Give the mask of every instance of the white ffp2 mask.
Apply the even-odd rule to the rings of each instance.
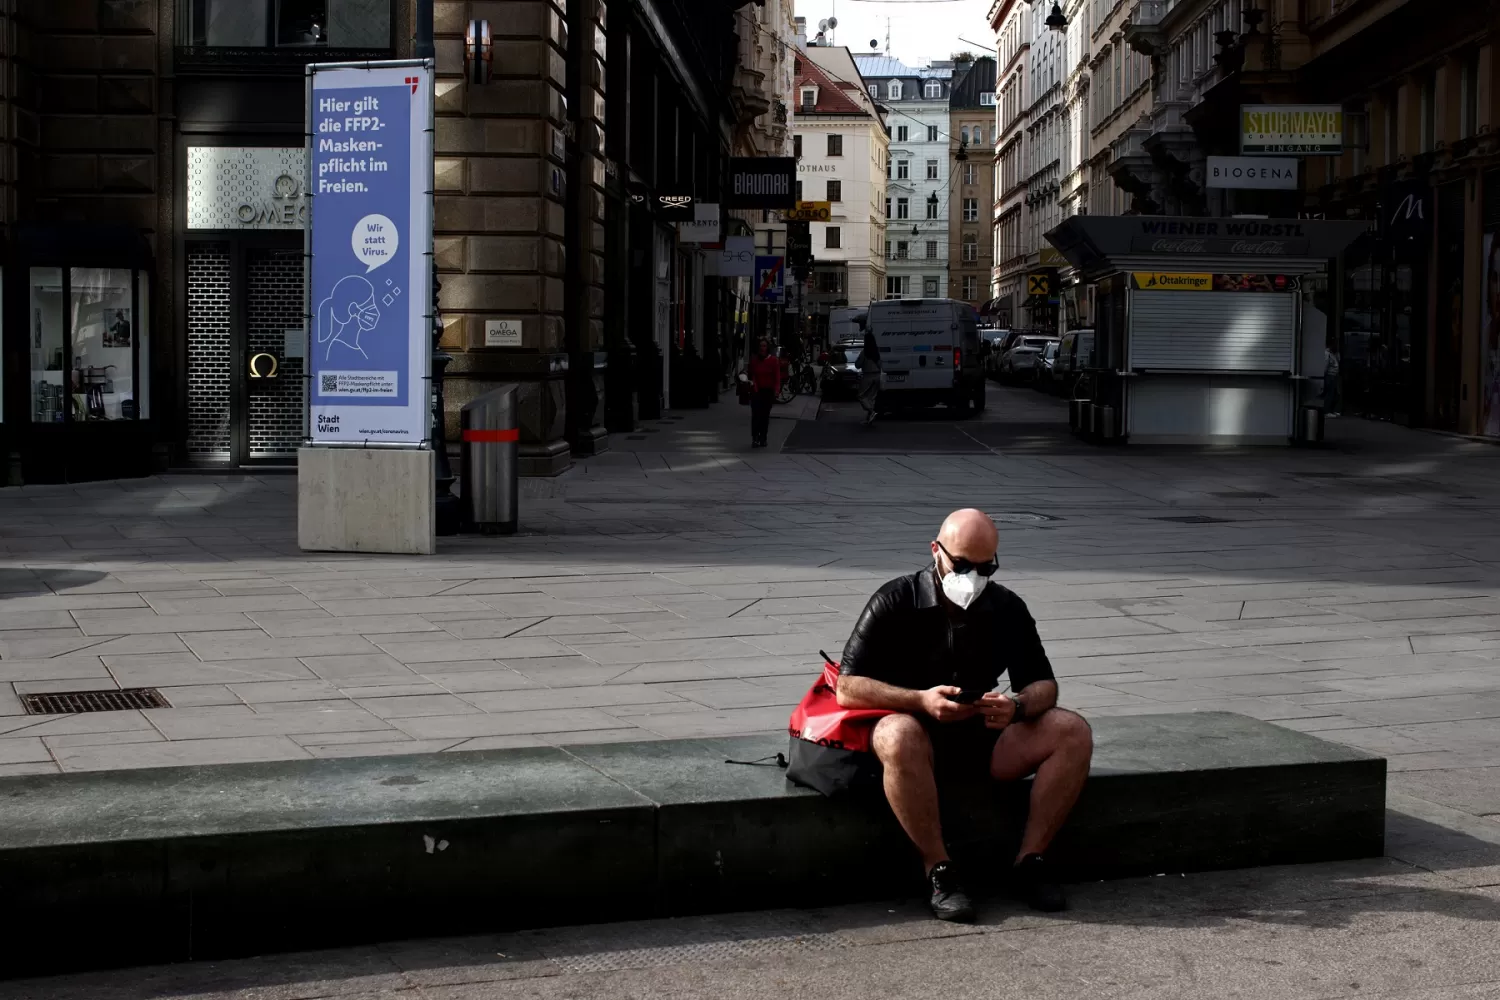
[[[941,581],[943,592],[948,599],[961,608],[966,609],[974,602],[983,590],[987,581],[975,570],[963,574],[949,573],[944,575]]]

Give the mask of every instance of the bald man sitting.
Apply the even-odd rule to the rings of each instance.
[[[1027,823],[1013,870],[1013,886],[1033,908],[1055,912],[1066,904],[1043,854],[1071,810],[1088,775],[1092,751],[1091,729],[1079,715],[1057,706],[1058,686],[1028,608],[1018,595],[988,579],[997,571],[998,533],[991,519],[981,511],[966,508],[949,515],[931,546],[933,565],[883,585],[868,602],[845,648],[837,697],[843,707],[892,710],[874,729],[873,748],[883,767],[884,790],[894,813],[920,853],[931,883],[931,909],[940,920],[973,920],[973,906],[945,846],[940,823],[935,772],[970,769],[998,781],[1015,781],[1034,773]],[[1009,693],[995,693],[1001,674],[1009,674]]]

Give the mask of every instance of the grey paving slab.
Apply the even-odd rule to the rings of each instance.
[[[655,434],[610,458],[584,459],[557,481],[526,483],[525,532],[511,539],[447,538],[434,558],[304,555],[296,551],[291,479],[178,477],[43,490],[1,490],[0,625],[0,700],[30,691],[156,685],[181,709],[263,705],[266,718],[296,713],[296,705],[468,706],[434,718],[560,712],[503,696],[532,690],[536,705],[577,704],[561,689],[660,687],[635,713],[665,720],[678,697],[709,711],[781,711],[816,675],[820,647],[837,656],[853,620],[880,581],[920,565],[936,522],[957,502],[1058,516],[1043,527],[1002,518],[1002,580],[1028,600],[1063,684],[1063,701],[1097,714],[1228,707],[1290,726],[1368,742],[1380,730],[1398,752],[1403,773],[1500,764],[1483,728],[1500,687],[1500,545],[1490,541],[1500,477],[1495,452],[1397,428],[1344,424],[1358,442],[1312,455],[1271,450],[1210,455],[1147,449],[927,454],[874,455],[742,453],[739,408],[718,406],[661,425],[678,442],[720,425],[737,429],[710,445],[656,451]],[[973,432],[1004,436],[1006,415],[1056,403],[998,387]],[[1237,519],[1227,524],[1171,524],[1154,516],[1215,513]],[[613,718],[631,705],[610,705],[607,733],[637,725]],[[1271,492],[1274,502],[1218,497],[1215,493]],[[437,739],[534,738],[489,732]],[[853,419],[835,404],[819,422]],[[870,529],[859,546],[848,543],[856,526]],[[1344,472],[1342,480],[1302,476],[1308,472]]]
[[[181,739],[123,745],[94,745],[59,748],[53,752],[64,771],[104,771],[201,764],[244,763],[258,761],[288,760],[309,757],[308,752],[283,735],[245,736],[236,734],[211,738]]]

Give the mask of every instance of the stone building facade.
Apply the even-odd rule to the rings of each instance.
[[[978,310],[991,298],[990,291],[992,213],[994,200],[994,179],[993,152],[996,130],[996,61],[984,56],[957,67],[950,99],[949,154],[952,159],[948,218],[949,226],[947,297],[966,301]]]
[[[306,63],[413,57],[415,0],[1,0],[0,223],[4,228],[0,369],[0,458],[6,482],[98,478],[172,466],[290,464],[301,441],[302,274]],[[740,36],[788,28],[745,0],[435,0],[433,20],[436,78],[434,227],[441,351],[449,355],[444,423],[451,442],[461,405],[499,383],[519,384],[523,471],[552,475],[665,405],[703,405],[723,382],[723,346],[734,318],[729,283],[713,275],[703,248],[681,245],[656,196],[684,190],[702,204],[718,204],[730,154],[764,155],[776,145],[749,135],[788,136],[771,95],[791,71],[741,64],[766,52]],[[488,21],[494,40],[492,80],[479,85],[465,79],[464,36],[471,19]],[[278,355],[278,385],[251,384],[249,356]],[[498,320],[520,331],[520,343],[486,334]],[[789,2],[773,0],[774,13],[789,22]]]

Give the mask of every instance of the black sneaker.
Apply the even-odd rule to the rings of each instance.
[[[1046,912],[1056,912],[1066,909],[1067,903],[1062,887],[1057,883],[1051,867],[1041,854],[1033,853],[1025,856],[1014,865],[1012,877],[1017,895],[1033,909]]]
[[[972,902],[960,884],[952,861],[943,861],[933,866],[928,875],[932,891],[929,905],[935,917],[941,920],[956,922],[973,922],[975,914]]]

